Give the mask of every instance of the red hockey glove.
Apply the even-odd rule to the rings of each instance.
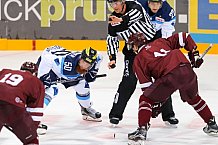
[[[162,103],[154,103],[152,106],[152,118],[156,118],[161,112],[161,109]]]

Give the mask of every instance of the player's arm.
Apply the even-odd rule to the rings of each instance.
[[[176,15],[174,9],[166,2],[168,1],[164,1],[162,6],[163,12],[163,18],[165,21],[162,25],[161,31],[162,35],[162,38],[167,38],[171,36],[172,36],[173,32],[175,31]]]
[[[116,64],[116,56],[118,52],[119,48],[119,41],[118,37],[116,33],[115,26],[112,26],[110,23],[108,26],[108,33],[106,41],[107,45],[107,53],[109,57],[109,59],[110,61],[108,65],[109,69],[114,68],[111,66]]]
[[[39,78],[43,83],[45,86],[45,87],[49,87],[54,84],[56,84],[56,79],[57,81],[58,77],[51,69],[49,72],[43,75]]]
[[[172,48],[173,49],[178,49],[183,47],[188,51],[188,55],[190,62],[192,65],[192,67],[199,68],[203,62],[203,59],[202,58],[200,59],[196,59],[196,57],[198,58],[199,56],[199,51],[197,50],[197,46],[193,39],[192,38],[189,33],[181,32],[177,34],[175,34],[172,36],[168,38],[170,45]]]
[[[166,44],[167,42],[169,47],[170,45],[171,49],[177,49],[184,48],[188,51],[191,51],[196,50],[197,46],[193,39],[192,38],[189,33],[181,32],[176,34],[175,34],[168,38],[167,39]]]
[[[29,92],[27,104],[26,111],[30,113],[32,117],[32,118],[35,122],[37,127],[39,125],[40,121],[41,121],[43,116],[43,112],[44,108],[43,109],[44,101],[45,91],[43,83],[37,78],[35,77],[34,76],[31,80],[31,84],[35,84],[34,85],[34,87],[28,87],[28,92]],[[31,86],[33,85],[29,85]]]
[[[143,8],[138,5],[134,5],[136,6],[128,12],[123,16],[120,18],[122,18],[122,22],[125,23],[132,23],[138,21],[143,17],[142,9]]]
[[[142,91],[146,91],[144,90],[152,84],[152,79],[148,74],[150,73],[146,73],[145,67],[141,65],[143,64],[141,62],[143,61],[141,57],[137,57],[134,59],[133,70],[135,73],[137,78],[138,78],[140,85],[140,89],[141,87]]]
[[[135,22],[140,20],[143,16],[142,7],[139,5],[134,5],[134,7],[128,12],[124,15],[120,17],[119,17],[112,15],[108,18],[111,18],[109,19],[109,23],[113,25],[121,23],[125,23],[126,24]]]

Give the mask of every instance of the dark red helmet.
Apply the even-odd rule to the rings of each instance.
[[[31,62],[24,62],[21,67],[20,70],[26,70],[32,73],[32,74],[36,76],[38,72],[38,67],[35,63]]]
[[[127,45],[128,43],[128,45],[133,47],[133,45],[135,45],[139,47],[145,44],[147,44],[147,39],[146,39],[144,34],[139,32],[136,33],[131,35],[130,36],[128,39]]]

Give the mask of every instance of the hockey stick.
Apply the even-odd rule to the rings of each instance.
[[[203,59],[203,58],[208,52],[212,47],[213,46],[212,42],[206,50],[205,50],[201,56],[196,59]]]
[[[61,83],[74,82],[79,81],[85,79],[84,77],[78,77],[80,78],[66,80],[58,80],[54,83]],[[106,77],[108,75],[106,74],[98,74],[100,75],[96,75],[96,78]]]

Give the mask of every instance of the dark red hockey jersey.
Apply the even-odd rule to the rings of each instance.
[[[188,51],[191,51],[197,47],[195,43],[191,37],[188,33],[181,33],[183,32],[176,34],[166,39],[162,38],[160,38],[148,44],[141,47],[138,54],[136,56],[134,60],[134,62],[133,69],[136,74],[136,75],[139,80],[141,87],[141,88],[145,88],[151,85],[152,83],[152,78],[157,79],[167,74],[179,65],[183,63],[188,63],[190,64],[188,59],[185,56],[179,49],[183,47]]]
[[[44,86],[40,80],[29,72],[28,71],[12,70],[8,69],[4,69],[0,71],[0,100],[4,101],[22,108],[26,108],[27,111],[31,113],[33,120],[39,123],[40,122],[43,115],[43,111],[44,99],[45,93]]]

